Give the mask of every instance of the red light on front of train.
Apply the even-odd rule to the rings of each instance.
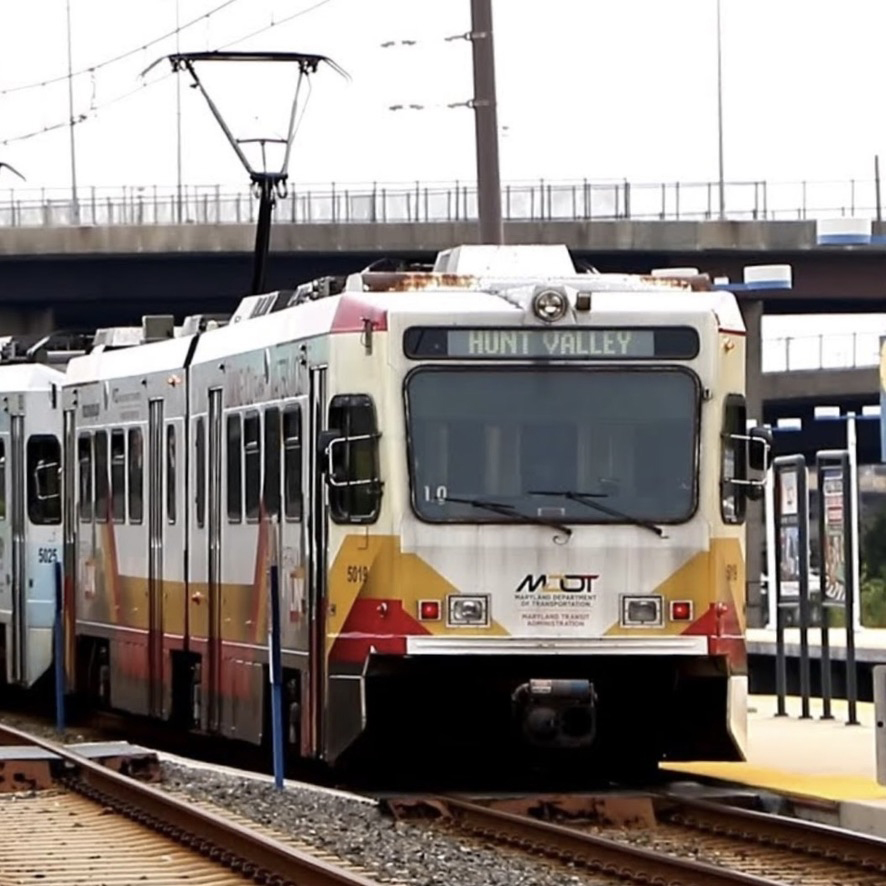
[[[440,602],[435,600],[423,600],[419,602],[419,616],[420,620],[429,621],[435,621],[440,619]]]
[[[691,601],[671,601],[671,621],[689,621],[692,617],[692,605]]]

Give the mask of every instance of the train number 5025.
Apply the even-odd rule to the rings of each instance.
[[[42,547],[38,549],[38,563],[53,564],[57,562],[57,549],[53,548]]]

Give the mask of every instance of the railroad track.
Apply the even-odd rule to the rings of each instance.
[[[0,831],[4,836],[4,849],[0,863],[0,883],[34,882],[35,877],[45,884],[70,883],[75,872],[86,871],[90,882],[119,883],[148,882],[261,883],[304,886],[376,886],[375,882],[356,872],[284,843],[99,764],[67,747],[40,739],[8,726],[0,726],[0,741],[6,758],[0,762],[0,789],[13,792],[0,793]],[[47,785],[37,762],[49,762],[54,773],[52,785]]]
[[[886,841],[822,825],[668,795],[592,797],[540,797],[479,803],[452,796],[386,799],[385,804],[397,818],[436,813],[448,826],[495,842],[569,862],[572,866],[638,883],[696,886],[784,886],[790,884],[833,886],[881,886],[886,880]],[[555,820],[570,820],[567,826]]]

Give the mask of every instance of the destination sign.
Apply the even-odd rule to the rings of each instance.
[[[692,359],[699,353],[698,333],[693,329],[684,327],[646,328],[585,328],[565,327],[561,329],[543,328],[476,328],[412,327],[404,335],[404,349],[407,356],[413,358],[486,359],[624,360],[641,359]]]

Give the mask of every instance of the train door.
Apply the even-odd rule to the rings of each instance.
[[[303,529],[304,548],[306,555],[308,625],[309,635],[309,704],[306,712],[307,732],[305,754],[325,756],[326,686],[327,530],[326,489],[319,462],[319,435],[325,428],[326,367],[319,367],[310,369],[308,398],[306,406],[307,428],[303,478],[306,495]]]
[[[148,491],[148,580],[149,614],[148,659],[149,680],[148,693],[148,708],[151,716],[161,717],[163,713],[163,513],[164,400],[152,398],[149,402],[148,431],[148,457],[147,461],[149,474]]]
[[[27,674],[26,648],[27,626],[27,599],[25,575],[26,554],[25,543],[25,464],[24,441],[24,415],[12,415],[11,420],[10,451],[11,495],[12,583],[12,681],[17,683],[26,680]]]
[[[290,742],[296,746],[300,755],[313,754],[309,724],[310,698],[310,664],[309,660],[310,636],[306,573],[306,541],[304,535],[304,498],[305,480],[303,428],[308,410],[308,396],[300,396],[285,401],[274,423],[278,424],[277,437],[278,458],[283,458],[272,474],[266,470],[265,481],[267,485],[269,476],[276,476],[283,493],[276,496],[274,512],[279,515],[279,574],[282,624],[281,639],[284,652],[284,668],[296,668],[299,673],[298,683],[290,689],[289,704],[296,702],[299,714],[290,721]],[[271,439],[266,441],[266,452],[270,451]],[[268,419],[273,413],[270,409],[266,414],[266,430]]]
[[[0,685],[10,680],[13,669],[12,617],[13,609],[11,563],[11,546],[10,521],[7,512],[7,485],[8,481],[7,456],[10,446],[10,436],[7,430],[0,432],[0,611],[6,624],[2,629],[4,633],[0,637]]]
[[[215,732],[219,730],[221,719],[221,612],[222,596],[221,592],[222,468],[223,463],[222,442],[222,387],[209,390],[208,405],[208,431],[209,435],[208,460],[208,612],[207,639],[207,730]]]

